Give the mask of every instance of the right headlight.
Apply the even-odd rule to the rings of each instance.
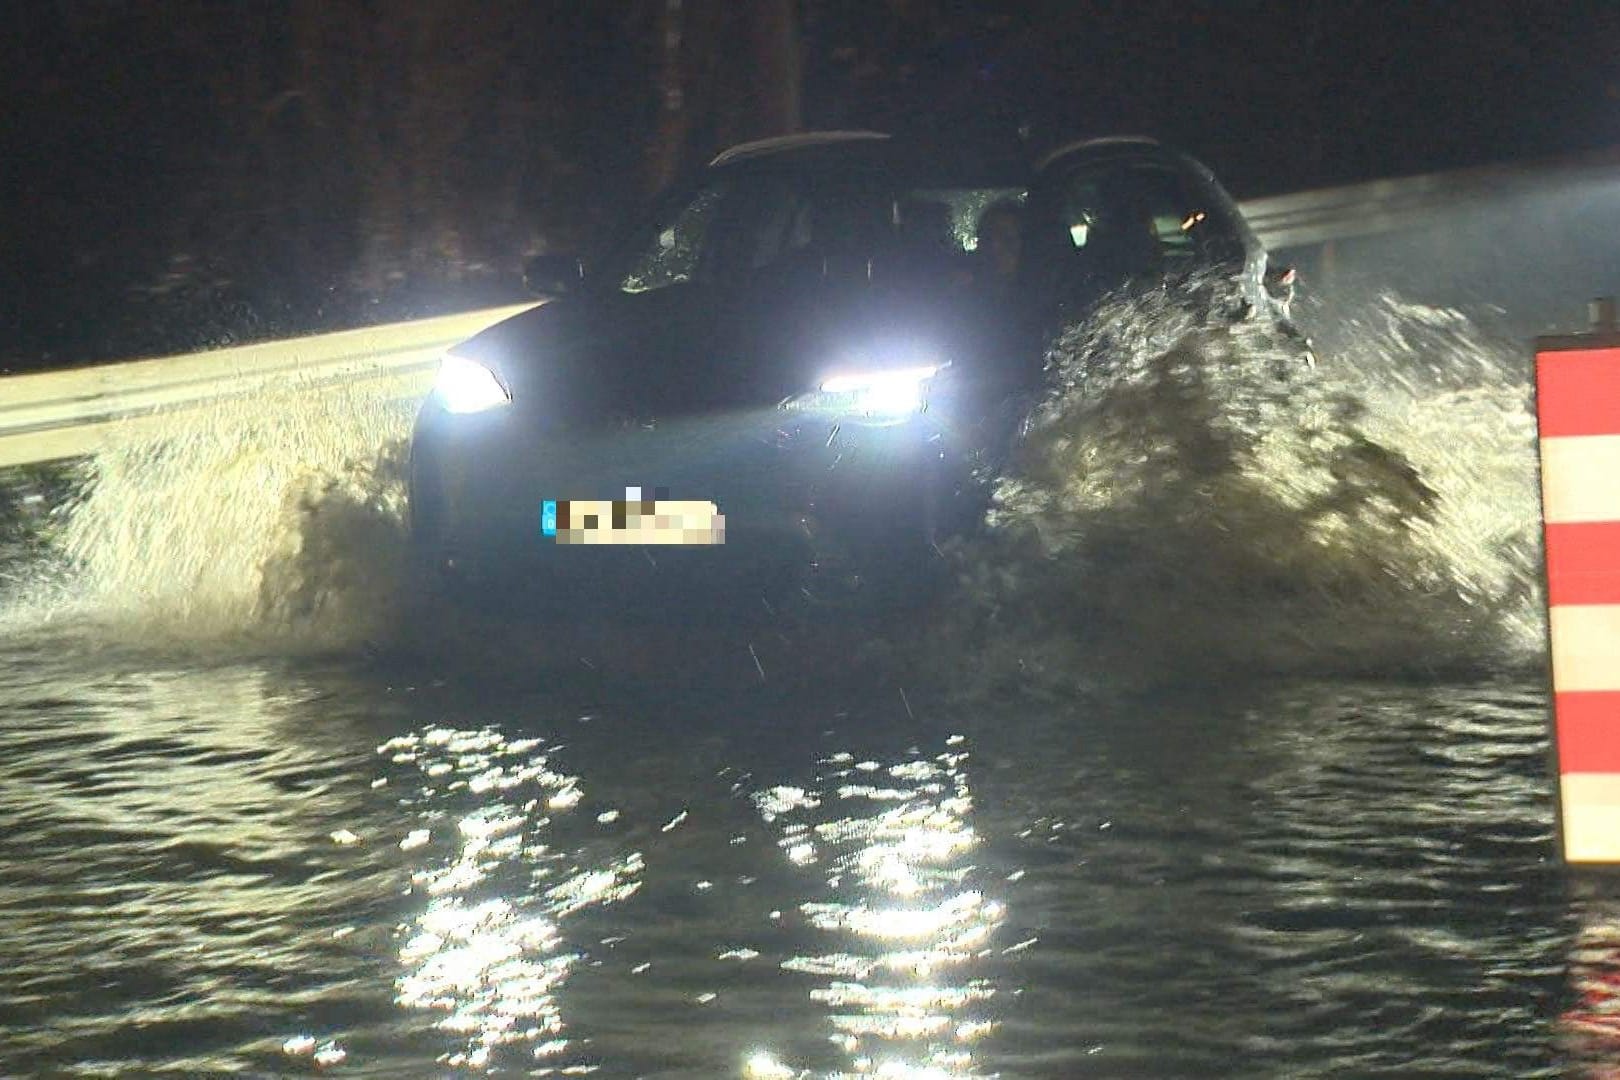
[[[942,369],[938,363],[922,366],[841,374],[826,378],[819,386],[820,392],[830,398],[847,400],[853,411],[871,416],[903,417],[920,411],[925,407],[927,383]]]
[[[456,414],[476,413],[507,404],[511,401],[511,394],[489,367],[470,359],[451,353],[443,357],[433,391],[439,397],[447,411]]]

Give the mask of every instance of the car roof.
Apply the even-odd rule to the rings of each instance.
[[[1212,170],[1201,161],[1174,147],[1148,136],[1118,136],[1084,139],[1062,144],[1038,158],[1033,167],[1038,175],[1060,162],[1080,164],[1126,161],[1148,161],[1175,167],[1184,174],[1198,179],[1205,187],[1218,191],[1222,200],[1229,201],[1230,197]]]
[[[732,146],[710,160],[709,168],[727,167],[751,162],[795,165],[828,162],[856,162],[907,163],[918,169],[937,159],[942,165],[976,158],[996,164],[984,171],[1000,171],[1011,177],[1015,171],[1039,172],[1064,157],[1100,157],[1134,153],[1179,161],[1196,166],[1201,164],[1153,137],[1142,135],[1092,137],[1064,142],[1032,159],[1006,152],[1007,146],[951,139],[922,141],[873,130],[852,129],[805,132],[759,139]],[[1029,163],[1018,170],[1007,167],[1007,159],[1016,155]]]
[[[1082,139],[1064,143],[1038,157],[1033,164],[1038,172],[1059,159],[1073,155],[1098,156],[1115,151],[1127,152],[1138,151],[1157,156],[1182,156],[1155,138],[1138,135],[1127,135]]]
[[[1011,143],[969,138],[932,138],[920,135],[899,136],[877,131],[850,130],[810,132],[758,140],[735,146],[716,156],[709,164],[710,169],[778,170],[864,168],[879,169],[921,186],[959,187],[1000,187],[1027,186],[1031,175],[1023,148]]]
[[[709,163],[712,168],[750,159],[785,153],[812,147],[873,140],[888,140],[893,137],[887,133],[864,130],[832,130],[800,133],[754,140],[733,146],[719,154]]]

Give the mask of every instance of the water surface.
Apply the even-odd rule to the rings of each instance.
[[[1386,301],[1353,326],[1356,348],[1309,372],[1286,370],[1261,334],[1205,335],[1153,303],[1115,310],[1061,341],[1024,449],[998,482],[986,533],[943,552],[958,585],[936,608],[884,616],[817,601],[717,628],[608,610],[594,625],[567,628],[468,611],[413,575],[404,556],[400,475],[408,408],[356,394],[260,400],[114,448],[65,475],[11,479],[0,553],[0,1071],[8,1075],[525,1075],[826,1077],[1607,1076],[1620,1069],[1620,904],[1557,867],[1553,842],[1532,445],[1524,370],[1457,314]]]

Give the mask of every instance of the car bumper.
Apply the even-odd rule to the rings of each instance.
[[[941,490],[958,488],[965,447],[949,424],[925,413],[887,424],[777,409],[660,422],[657,426],[585,431],[551,431],[510,407],[471,415],[451,415],[430,401],[419,415],[412,443],[409,492],[413,535],[419,548],[440,564],[472,565],[505,578],[559,575],[579,580],[646,583],[649,577],[728,575],[799,558],[822,528],[873,532],[910,528],[920,505]],[[623,500],[633,487],[645,498],[712,502],[724,520],[724,542],[713,546],[560,544],[541,527],[545,502]]]

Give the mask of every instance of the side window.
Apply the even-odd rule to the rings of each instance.
[[[649,234],[644,234],[630,255],[625,272],[618,284],[622,291],[635,293],[653,290],[691,281],[700,277],[708,258],[712,228],[717,209],[725,198],[727,185],[719,183],[702,188],[692,199],[654,227]]]
[[[1149,273],[1187,269],[1241,255],[1241,249],[1220,207],[1209,203],[1175,171],[1158,166],[1137,164],[1078,170],[1069,176],[1064,186],[1061,223],[1073,248],[1102,269],[1129,274]]]

